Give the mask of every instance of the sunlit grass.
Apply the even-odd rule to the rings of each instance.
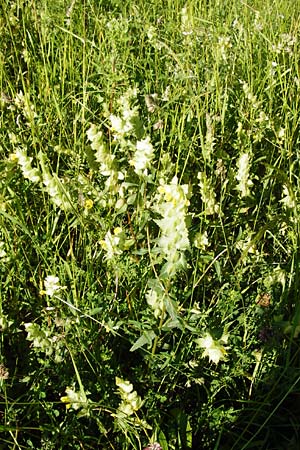
[[[299,6],[292,1],[197,1],[189,2],[49,1],[0,2],[0,130],[1,138],[0,221],[0,327],[1,331],[0,396],[4,448],[95,448],[164,450],[205,449],[298,448],[297,390],[299,386],[299,352],[300,310],[297,302],[299,282],[299,63]]]

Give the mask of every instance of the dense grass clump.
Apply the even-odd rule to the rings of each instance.
[[[1,449],[113,449],[118,450],[299,449],[299,343],[300,323],[299,290],[299,225],[300,203],[299,72],[300,4],[292,0],[253,1],[229,0],[195,1],[47,0],[0,1],[0,165],[0,328],[1,332],[0,379]]]

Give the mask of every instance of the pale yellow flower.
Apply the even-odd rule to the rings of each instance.
[[[226,360],[227,350],[229,348],[224,346],[228,341],[228,335],[224,334],[219,340],[214,339],[209,332],[206,332],[203,338],[199,338],[195,341],[199,346],[200,348],[204,349],[203,354],[202,352],[202,357],[208,357],[211,362],[218,364],[222,360]]]

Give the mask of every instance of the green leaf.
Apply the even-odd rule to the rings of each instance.
[[[131,353],[132,352],[144,346],[145,345],[149,345],[147,346],[151,347],[153,339],[157,336],[156,335],[153,330],[147,330],[143,332],[143,333],[140,337],[133,345],[130,349]]]
[[[168,444],[165,434],[161,431],[160,430],[158,437],[159,443],[162,448],[162,450],[169,450]]]

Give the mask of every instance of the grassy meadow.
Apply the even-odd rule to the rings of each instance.
[[[0,450],[112,449],[117,450],[297,450],[300,445],[300,180],[300,0],[0,0]]]

